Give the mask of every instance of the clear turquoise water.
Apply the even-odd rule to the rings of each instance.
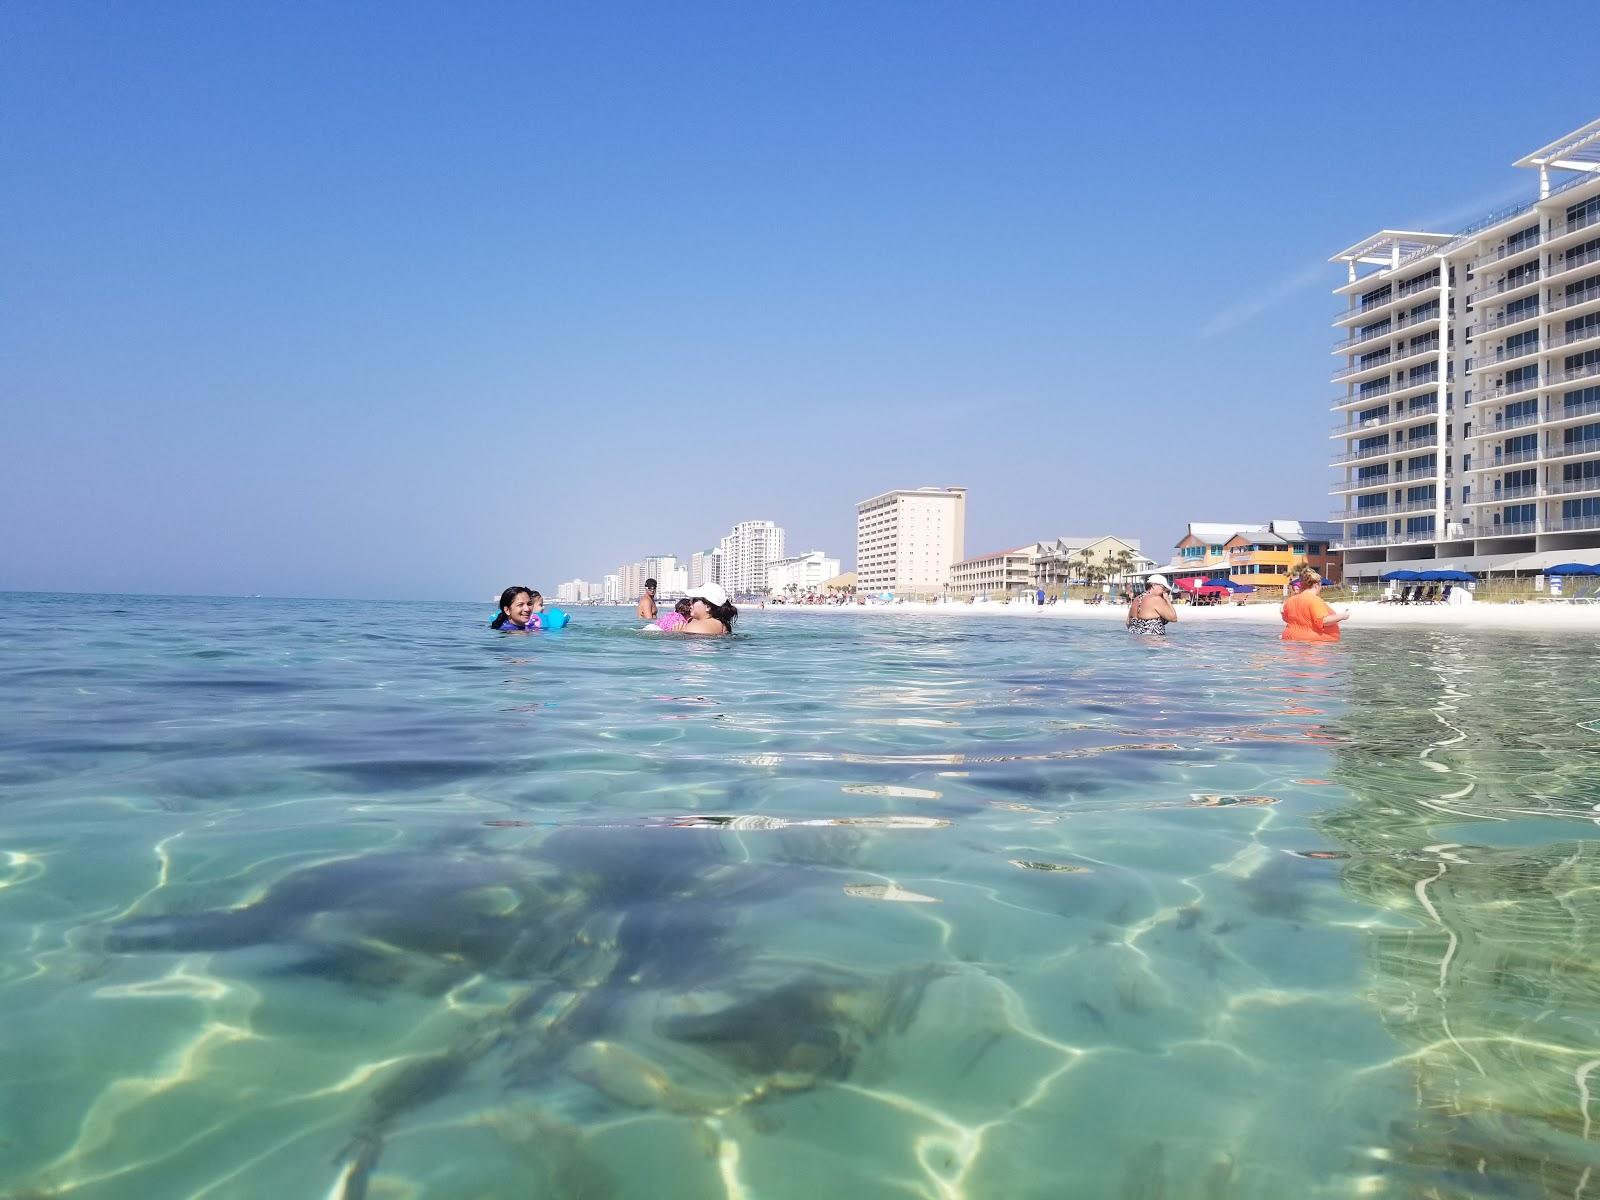
[[[746,614],[739,639],[700,643],[640,636],[630,614],[584,610],[562,635],[493,635],[484,606],[113,598],[82,614],[64,596],[0,595],[0,1195],[108,1197],[1253,1197],[1600,1196],[1590,1092],[1600,1083],[1599,805],[1600,686],[1592,637],[1353,629],[1340,647],[1282,645],[1270,628],[1185,628],[1158,648],[1102,624],[931,616]]]

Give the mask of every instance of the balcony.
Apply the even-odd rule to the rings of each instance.
[[[1491,355],[1486,355],[1479,360],[1479,370],[1527,358],[1540,353],[1540,347],[1537,341],[1533,343],[1509,350],[1502,346]]]
[[[1400,330],[1420,327],[1440,319],[1441,314],[1438,302],[1434,302],[1422,313],[1414,316],[1408,313],[1400,313],[1393,322],[1394,328]]]
[[[1538,448],[1501,454],[1472,468],[1473,471],[1491,471],[1505,467],[1537,461],[1541,455]]]
[[[1537,250],[1540,244],[1540,236],[1536,233],[1529,239],[1524,239],[1513,245],[1504,246],[1491,253],[1478,257],[1474,270],[1480,272],[1486,267]]]
[[[1567,308],[1591,302],[1600,298],[1600,284],[1596,284],[1570,295],[1557,296],[1550,301],[1548,307],[1551,313]],[[1600,249],[1596,249],[1595,255],[1600,258]]]
[[[1543,489],[1543,495],[1547,497],[1554,497],[1589,492],[1600,492],[1600,475],[1591,477],[1549,484]]]
[[[1395,290],[1395,299],[1401,299],[1410,298],[1440,288],[1441,280],[1437,274],[1433,274],[1399,285]]]
[[[1441,478],[1439,466],[1435,466],[1373,476],[1363,479],[1352,479],[1337,483],[1330,488],[1330,494],[1344,494],[1381,488],[1388,488],[1396,484],[1420,480],[1436,482]]]
[[[1586,251],[1566,256],[1556,262],[1549,273],[1552,282],[1565,275],[1587,268],[1600,261],[1600,246]]]
[[[1383,369],[1390,363],[1392,356],[1388,351],[1372,357],[1369,361],[1352,365],[1334,373],[1332,377],[1333,382],[1347,379],[1373,371]]]
[[[1364,392],[1359,392],[1353,395],[1348,393],[1334,398],[1330,406],[1335,411],[1354,405],[1370,404],[1390,394],[1391,387],[1387,379],[1380,387]]]
[[[1600,438],[1586,438],[1570,442],[1565,442],[1558,446],[1553,446],[1545,453],[1548,459],[1560,459],[1600,455]]]
[[[1600,528],[1600,514],[1566,518],[1560,519],[1559,528],[1563,532],[1567,531],[1590,530]]]
[[[1439,373],[1436,365],[1420,373],[1414,378],[1408,378],[1405,382],[1395,385],[1392,389],[1393,396],[1399,398],[1420,389],[1436,388],[1439,381]]]
[[[1395,298],[1391,293],[1381,298],[1369,302],[1361,303],[1353,307],[1346,307],[1337,311],[1333,318],[1335,323],[1356,319],[1378,311],[1395,303]]]
[[[1534,265],[1530,270],[1483,287],[1477,293],[1475,303],[1481,304],[1497,296],[1535,284],[1539,281],[1540,273],[1538,266]]]
[[[1536,484],[1522,487],[1506,488],[1466,502],[1470,506],[1481,506],[1507,503],[1520,500],[1537,498],[1540,490]]]
[[[1391,511],[1387,506],[1377,506],[1366,509],[1346,509],[1334,511],[1329,519],[1334,522],[1345,523],[1387,518]]]
[[[1569,346],[1581,342],[1592,340],[1600,336],[1600,323],[1596,323],[1565,334],[1557,344],[1561,346]]]
[[[1394,444],[1361,449],[1333,457],[1331,461],[1333,465],[1338,465],[1388,457],[1400,452]]]
[[[1368,333],[1356,333],[1334,344],[1332,354],[1351,353],[1358,346],[1394,337],[1394,326],[1390,324],[1381,329]]]
[[[1475,397],[1473,403],[1474,407],[1493,402],[1505,397],[1538,391],[1544,385],[1536,376],[1507,385],[1502,385],[1486,391]]]
[[[1600,224],[1600,212],[1580,213],[1576,218],[1557,224],[1553,224],[1549,236],[1551,240],[1595,226]]]
[[[1496,416],[1492,426],[1474,435],[1475,438],[1489,437],[1520,428],[1535,425],[1541,422],[1540,413],[1534,412],[1511,417]]]
[[[1600,400],[1591,400],[1568,405],[1552,405],[1549,412],[1543,418],[1544,423],[1556,424],[1593,415],[1600,413]]]
[[[1480,336],[1491,332],[1527,321],[1537,319],[1540,315],[1541,304],[1536,303],[1513,312],[1502,312],[1484,322],[1479,328],[1478,332]]]
[[[1387,426],[1403,424],[1414,419],[1419,419],[1438,414],[1438,400],[1429,400],[1423,404],[1400,410],[1394,410],[1383,416],[1367,420],[1356,424],[1342,423],[1332,427],[1331,436],[1338,437],[1359,436]]]
[[[1486,527],[1475,535],[1480,538],[1488,538],[1514,536],[1524,536],[1538,532],[1538,521],[1530,521],[1507,523]]]
[[[1547,381],[1547,385],[1558,385],[1585,379],[1600,377],[1600,362],[1595,362],[1557,372],[1552,372]]]

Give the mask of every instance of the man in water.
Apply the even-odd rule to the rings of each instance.
[[[650,578],[645,581],[645,590],[638,603],[637,614],[641,619],[654,621],[658,613],[655,596],[657,585],[657,579]]]

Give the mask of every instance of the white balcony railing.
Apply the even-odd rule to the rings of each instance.
[[[1386,366],[1392,359],[1391,353],[1384,352],[1371,357],[1369,361],[1353,364],[1334,373],[1331,380],[1335,382]]]
[[[1479,329],[1479,334],[1485,334],[1501,328],[1528,320],[1535,319],[1540,316],[1540,305],[1536,303],[1514,312],[1510,313],[1503,312],[1487,320]]]
[[[1403,409],[1396,409],[1382,416],[1355,423],[1337,423],[1331,429],[1331,436],[1359,436],[1387,426],[1403,424],[1409,421],[1437,414],[1438,410],[1438,400],[1429,400],[1420,405],[1416,405]]]
[[[1481,286],[1477,293],[1477,302],[1482,303],[1494,297],[1539,281],[1540,273],[1536,263],[1531,269],[1492,284]]]
[[[1531,239],[1524,239],[1513,245],[1501,246],[1494,251],[1478,257],[1476,269],[1480,271],[1485,267],[1536,250],[1540,244],[1539,236],[1536,232]]]
[[[1561,519],[1559,527],[1561,531],[1590,530],[1600,528],[1600,513],[1591,515],[1565,518]]]
[[[1518,522],[1503,522],[1497,525],[1486,526],[1476,535],[1483,538],[1513,536],[1523,536],[1539,532],[1537,520]]]
[[[1600,475],[1591,477],[1549,484],[1544,487],[1542,495],[1549,497],[1554,497],[1584,492],[1593,492],[1600,491]]]
[[[1552,446],[1547,452],[1546,456],[1551,459],[1560,459],[1600,455],[1600,437],[1580,439],[1564,443],[1559,446]]]
[[[1581,213],[1576,217],[1559,224],[1553,224],[1549,235],[1552,239],[1600,224],[1600,212],[1590,212]]]
[[[1600,246],[1583,252],[1564,256],[1553,265],[1550,274],[1551,279],[1578,270],[1600,261]]]
[[[1393,323],[1386,323],[1383,328],[1364,333],[1356,333],[1335,343],[1332,348],[1332,353],[1352,353],[1356,347],[1388,338],[1393,336],[1395,331]]]
[[[1600,284],[1595,284],[1575,293],[1557,296],[1551,300],[1548,306],[1551,312],[1600,299]],[[1600,257],[1600,250],[1596,250],[1596,255]]]

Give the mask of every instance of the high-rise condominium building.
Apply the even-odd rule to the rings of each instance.
[[[1333,378],[1342,390],[1334,397],[1338,510],[1346,578],[1367,579],[1397,567],[1533,572],[1566,559],[1596,560],[1600,549],[1600,119],[1516,161],[1538,174],[1537,199],[1492,214],[1459,234],[1383,230],[1333,257],[1347,269],[1334,352],[1346,361]]]
[[[708,583],[723,583],[723,553],[720,547],[695,552],[691,557],[688,573],[688,584],[692,587]]]
[[[952,565],[964,559],[965,487],[925,487],[887,492],[857,503],[857,588],[865,592],[889,591],[911,595],[936,596],[945,591]]]
[[[738,522],[720,544],[722,577],[719,581],[730,593],[739,594],[759,593],[768,589],[767,562],[784,557],[785,531],[769,519]]]

